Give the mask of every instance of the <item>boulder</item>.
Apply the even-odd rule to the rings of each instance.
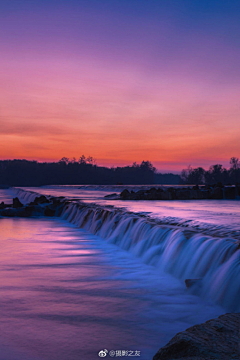
[[[19,217],[31,217],[32,213],[28,211],[28,208],[26,207],[22,207],[24,208],[20,208],[16,209],[16,216]]]
[[[215,189],[214,187],[211,194],[211,198],[214,199],[223,199],[223,189],[219,187],[215,187]]]
[[[13,199],[13,208],[19,208],[23,207],[23,205],[18,198],[18,197],[14,198]]]
[[[1,216],[11,217],[15,217],[17,212],[16,210],[18,209],[9,208],[5,208],[7,209],[1,210]]]
[[[52,209],[47,206],[44,211],[44,215],[47,216],[51,217],[55,216],[55,210]]]
[[[142,196],[145,194],[145,190],[138,190],[136,193],[137,195]]]
[[[170,342],[159,350],[153,358],[153,360],[229,360],[240,359],[239,337],[240,321],[240,313],[226,314],[216,319],[210,320],[202,324],[191,327],[186,330],[175,335]]]
[[[46,196],[42,195],[40,196],[35,198],[33,202],[32,201],[31,205],[35,205],[47,203],[50,203],[50,199],[49,201]]]
[[[35,207],[30,205],[27,205],[25,208],[26,216],[28,217],[32,216],[33,212]]]
[[[4,209],[6,207],[4,202],[1,202],[0,207],[0,209]]]
[[[120,197],[123,199],[127,199],[129,197],[130,193],[127,189],[125,189],[120,193]]]

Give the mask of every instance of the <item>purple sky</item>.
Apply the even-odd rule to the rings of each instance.
[[[240,27],[239,23],[240,1],[124,1],[25,1],[1,1],[0,22],[0,92],[0,158],[22,158],[42,160],[57,160],[64,156],[77,157],[83,154],[93,156],[99,164],[113,165],[130,164],[134,161],[150,160],[161,170],[180,170],[188,165],[207,167],[211,164],[219,162],[227,166],[231,156],[240,156],[240,118]]]

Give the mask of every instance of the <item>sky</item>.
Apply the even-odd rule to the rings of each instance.
[[[32,159],[40,161],[57,161],[63,157],[93,156],[99,165],[112,166],[127,165],[149,159],[160,171],[180,171],[189,165],[208,167],[219,162],[228,168],[231,156],[240,157],[240,1],[230,0],[83,0],[31,0],[12,1],[1,0],[0,5],[0,159]]]

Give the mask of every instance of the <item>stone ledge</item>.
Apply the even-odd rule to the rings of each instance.
[[[232,313],[220,316],[219,318],[210,320],[202,324],[193,326],[184,331],[177,334],[170,340],[168,344],[160,349],[153,358],[153,360],[231,360],[240,359],[240,313]]]

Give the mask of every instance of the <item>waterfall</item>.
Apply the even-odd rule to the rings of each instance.
[[[35,192],[29,191],[24,190],[20,188],[13,188],[13,192],[14,190],[16,194],[24,205],[25,205],[33,201],[36,197],[42,195]],[[47,195],[46,197],[48,197]]]
[[[183,281],[186,279],[200,279],[201,286],[194,286],[190,291],[195,293],[201,296],[210,298],[215,302],[221,305],[229,311],[240,311],[240,279],[239,275],[240,269],[240,251],[239,242],[234,239],[228,238],[218,238],[195,232],[187,231],[183,228],[160,224],[153,220],[135,213],[131,213],[121,209],[104,207],[92,204],[85,204],[78,201],[71,201],[66,203],[58,210],[57,215],[75,225],[100,237],[110,243],[120,247],[126,251],[130,252],[135,256],[139,258],[145,263],[153,266],[171,274],[175,277]],[[20,199],[28,202],[33,200],[38,194],[19,189],[15,189]]]

